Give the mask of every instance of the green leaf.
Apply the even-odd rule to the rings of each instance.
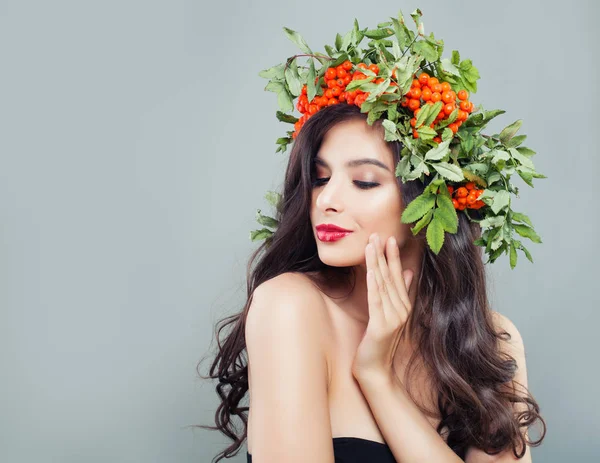
[[[302,85],[298,71],[296,60],[297,59],[293,59],[289,64],[285,71],[285,78],[288,85],[290,91],[293,96],[296,97],[300,95],[302,90]]]
[[[446,140],[434,147],[429,150],[425,155],[425,160],[434,160],[438,161],[446,157],[446,156],[450,151],[449,146],[450,140]]]
[[[533,260],[531,255],[527,248],[524,245],[520,244],[519,247],[525,254],[528,260],[533,263]]]
[[[312,101],[317,92],[315,80],[316,76],[316,71],[314,65],[314,61],[311,59],[309,59],[309,67],[307,81],[307,93],[308,101]]]
[[[443,142],[447,141],[450,141],[454,136],[454,134],[451,129],[446,127],[442,132],[442,136],[441,137]]]
[[[433,209],[430,209],[415,225],[411,230],[413,236],[418,234],[426,225],[428,225],[431,220],[433,216]]]
[[[382,123],[383,126],[385,130],[384,137],[385,140],[388,141],[400,140],[400,137],[397,131],[397,128],[395,123],[387,119],[384,119]]]
[[[444,230],[451,233],[456,233],[458,225],[458,217],[453,205],[452,201],[449,196],[443,195],[437,195],[437,203],[438,207],[434,213],[435,218],[441,223]]]
[[[387,28],[379,29],[374,29],[365,31],[364,34],[367,38],[376,39],[383,39],[391,36],[394,35],[394,31],[390,28],[385,27]]]
[[[531,240],[536,243],[542,243],[541,239],[534,229],[528,226],[524,225],[516,224],[512,224],[513,228],[518,234]]]
[[[429,224],[427,228],[426,236],[427,242],[432,251],[437,255],[442,247],[444,240],[444,230],[442,225],[440,221],[434,216],[433,220]]]
[[[295,43],[303,52],[309,54],[314,54],[309,47],[306,42],[299,33],[290,29],[286,27],[283,27],[284,31],[289,39]]]
[[[250,232],[250,237],[251,241],[256,241],[263,240],[270,237],[275,233],[267,228],[263,228],[259,230],[254,230]]]
[[[522,154],[517,150],[519,149],[511,148],[510,147],[509,151],[513,158],[517,160],[520,164],[531,169],[535,168],[533,163],[531,159],[528,157]]]
[[[292,115],[283,113],[284,112],[278,111],[276,113],[277,120],[288,123],[293,124],[298,121],[298,118]],[[277,142],[278,143],[280,143],[280,140],[287,140],[284,138],[279,138]]]
[[[278,98],[278,104],[281,110],[285,112],[292,111],[293,109],[293,98],[291,94],[285,89],[284,89],[277,94]]]
[[[448,73],[457,76],[461,75],[459,70],[449,59],[445,58],[445,59],[440,60],[441,64],[443,70]]]
[[[410,41],[410,37],[409,36],[407,27],[396,18],[392,18],[393,26],[398,43],[400,48],[403,49],[407,46]]]
[[[518,152],[525,156],[530,157],[536,154],[537,153],[533,150],[529,148],[525,147],[520,147],[516,148]]]
[[[265,196],[265,198],[273,207],[277,208],[281,200],[282,196],[282,195],[276,192],[272,191],[268,191]]]
[[[523,143],[523,142],[527,137],[527,135],[522,134],[524,135],[521,135],[515,136],[506,142],[505,145],[508,148],[514,148],[518,146]]]
[[[424,40],[421,40],[414,43],[411,47],[414,53],[417,53],[425,58],[428,62],[433,62],[437,61],[439,57],[437,51],[431,44]]]
[[[430,140],[434,138],[437,134],[437,132],[432,128],[428,126],[423,126],[417,129],[419,136],[422,140]]]
[[[462,181],[464,177],[461,170],[458,166],[444,162],[439,162],[437,163],[432,163],[433,168],[445,178],[451,181],[457,182]]]
[[[510,202],[510,193],[506,190],[500,190],[495,194],[493,202],[491,208],[496,215],[502,209],[508,206]],[[481,199],[482,194],[478,199]]]
[[[504,144],[514,136],[520,128],[522,124],[523,120],[518,120],[506,127],[500,132],[499,137],[500,141]]]
[[[511,241],[510,248],[510,265],[511,269],[514,269],[517,263],[517,254],[515,246]]]
[[[503,150],[497,149],[495,149],[490,151],[487,155],[492,157],[491,162],[493,164],[498,164],[499,160],[503,160],[506,161],[510,159],[510,157],[509,153]]]
[[[264,78],[269,79],[284,80],[284,70],[285,64],[281,63],[268,69],[260,71],[258,75]]]
[[[277,228],[279,224],[279,222],[273,218],[262,214],[260,209],[258,209],[256,215],[256,221],[260,224],[270,228]]]
[[[452,64],[457,65],[459,65],[460,61],[460,55],[458,50],[454,50],[452,51],[451,60]]]
[[[411,166],[410,161],[410,159],[411,155],[406,155],[402,157],[402,158],[398,163],[396,167],[395,176],[404,178],[410,171]]]
[[[401,223],[411,223],[424,216],[428,211],[434,207],[436,196],[431,194],[427,194],[423,193],[411,201],[406,207],[401,217]]]
[[[530,226],[530,227],[534,227],[531,221],[528,216],[522,213],[517,212],[513,211],[512,214],[512,220],[524,223]]]
[[[335,42],[335,46],[337,51],[341,51],[342,43],[343,39],[341,35],[338,33],[337,32]]]

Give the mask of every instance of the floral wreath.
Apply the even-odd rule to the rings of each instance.
[[[441,58],[445,42],[424,34],[421,9],[410,14],[416,25],[416,33],[407,28],[401,10],[396,19],[378,24],[376,29],[360,29],[356,18],[353,29],[344,35],[336,34],[335,47],[325,45],[326,54],[313,52],[299,33],[284,27],[285,34],[305,53],[289,57],[285,62],[260,72],[259,76],[270,80],[264,90],[277,93],[279,109],[275,114],[280,121],[294,125],[294,130],[286,132],[288,136],[277,139],[277,152],[285,152],[308,119],[322,108],[335,104],[355,104],[367,115],[367,123],[371,125],[382,116],[386,141],[399,141],[404,145],[394,174],[405,182],[434,175],[423,192],[406,206],[401,217],[402,223],[416,223],[411,229],[414,236],[425,227],[427,244],[434,253],[438,254],[444,242],[445,233],[457,233],[459,211],[481,226],[482,234],[473,244],[484,247],[489,259],[485,263],[493,263],[502,253],[508,253],[511,270],[517,265],[517,248],[533,263],[530,252],[515,235],[527,238],[536,243],[542,242],[526,214],[511,209],[511,193],[518,197],[518,189],[509,179],[516,172],[531,188],[533,178],[548,178],[536,171],[531,158],[536,152],[522,145],[527,135],[516,135],[523,122],[518,120],[503,129],[499,134],[487,135],[481,132],[488,122],[506,111],[498,109],[488,111],[471,103],[469,96],[477,91],[478,71],[469,59],[461,60],[459,52],[453,49],[451,58]],[[259,208],[255,220],[264,227],[250,232],[251,241],[269,240],[279,223],[276,219],[262,214]],[[281,200],[280,193],[268,191],[265,197],[275,209]],[[298,57],[307,57],[308,66],[298,66]],[[365,36],[370,39],[365,50],[358,47]],[[469,209],[478,209],[480,220],[469,215]],[[294,98],[301,118],[288,113],[294,109]],[[314,60],[322,65],[317,71]]]

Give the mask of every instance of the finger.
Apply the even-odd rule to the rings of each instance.
[[[407,309],[404,305],[404,303],[400,297],[396,288],[396,284],[393,280],[392,274],[389,268],[387,260],[384,254],[384,247],[378,235],[376,235],[378,266],[383,286],[385,288],[385,292],[387,296],[387,301],[384,299],[384,310],[386,307],[385,302],[390,302],[386,309],[395,312],[393,313],[404,317],[407,313]],[[388,317],[394,315],[391,313],[385,313]]]
[[[373,268],[374,254],[373,244],[368,244],[366,248],[367,274],[367,285],[369,320],[378,323],[384,319],[383,314],[382,301]]]
[[[410,307],[410,299],[408,295],[408,286],[403,275],[404,271],[402,266],[400,252],[396,241],[393,237],[389,240],[387,256],[389,256],[388,263],[393,280],[396,284],[396,288],[399,296],[407,308]]]

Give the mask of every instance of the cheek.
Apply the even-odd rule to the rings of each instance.
[[[361,226],[372,233],[375,232],[385,233],[391,235],[397,236],[401,224],[400,220],[401,212],[401,200],[397,192],[389,190],[390,191],[382,191],[381,194],[375,195],[367,202],[356,204],[357,217]]]

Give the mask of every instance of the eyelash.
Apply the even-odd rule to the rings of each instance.
[[[354,181],[358,188],[363,189],[370,189],[380,185],[378,184],[380,183],[366,182],[358,181]],[[321,178],[319,179],[315,179],[313,182],[313,187],[322,186],[328,178]]]

